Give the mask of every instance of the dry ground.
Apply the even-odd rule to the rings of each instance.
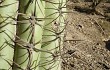
[[[110,70],[110,20],[109,22],[110,16],[110,4],[108,3],[103,3],[98,6],[97,11],[99,13],[93,14],[87,13],[87,11],[81,11],[78,8],[83,8],[88,7],[89,3],[78,3],[68,2],[68,11],[71,13],[68,13],[68,18],[67,16],[69,23],[67,24],[66,31],[66,35],[65,39],[64,48],[65,52],[67,52],[66,56],[65,54],[64,57],[63,66],[63,70]],[[76,9],[76,6],[79,7]]]

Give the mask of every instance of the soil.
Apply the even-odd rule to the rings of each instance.
[[[69,12],[67,18],[68,23],[67,24],[65,31],[65,37],[64,48],[66,55],[63,55],[63,70],[110,70],[110,3],[101,3],[101,4],[97,6],[96,10],[97,11],[91,14],[91,13],[92,12],[88,13],[89,10],[88,9],[91,4],[91,3],[88,2],[74,3],[70,1],[69,1],[67,5],[68,11]]]

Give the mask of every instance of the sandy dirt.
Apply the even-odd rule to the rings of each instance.
[[[110,4],[108,3],[103,3],[98,6],[96,10],[97,10],[98,13],[92,14],[86,12],[88,11],[79,11],[81,10],[77,8],[86,8],[91,4],[89,3],[78,3],[68,2],[67,9],[68,7],[68,13],[69,11],[67,18],[68,23],[66,27],[65,40],[64,45],[64,49],[66,53],[67,54],[63,55],[63,70],[110,70],[110,20],[109,22],[110,16]]]

